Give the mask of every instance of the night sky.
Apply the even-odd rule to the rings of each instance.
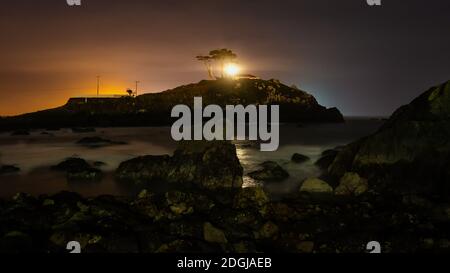
[[[198,81],[207,77],[202,65],[193,58],[197,55],[206,54],[211,49],[227,47],[239,54],[239,62],[245,68],[243,72],[257,75],[265,79],[276,78],[289,85],[294,84],[314,95],[325,107],[337,106],[345,115],[372,116],[390,115],[399,106],[405,104],[429,87],[450,80],[450,0],[382,0],[382,7],[369,7],[364,0],[297,0],[287,1],[245,0],[209,1],[195,0],[82,0],[82,7],[69,7],[64,0],[9,0],[0,2],[0,115],[10,115],[58,106],[64,103],[70,96],[93,95],[96,89],[96,75],[102,75],[102,93],[124,93],[126,88],[133,88],[135,80],[141,80],[140,89],[145,92],[155,92]]]

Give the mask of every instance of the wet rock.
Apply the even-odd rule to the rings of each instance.
[[[87,133],[96,132],[95,128],[85,128],[80,127],[76,128],[71,128],[72,132],[75,133]]]
[[[433,203],[427,199],[423,197],[416,195],[412,194],[408,194],[408,195],[403,196],[402,203],[405,205],[410,206],[414,206],[420,208],[424,208],[428,209],[433,207]]]
[[[17,130],[13,132],[12,132],[11,136],[29,136],[30,134],[31,133],[27,130]]]
[[[17,167],[12,165],[0,165],[0,175],[5,174],[16,173],[20,171],[20,168]]]
[[[257,208],[261,207],[268,203],[270,200],[266,193],[264,191],[261,187],[246,187],[248,188],[243,188],[239,190],[239,192],[235,195],[233,203],[233,207],[238,209]]]
[[[357,173],[349,172],[344,174],[344,175],[340,180],[339,185],[335,190],[335,194],[338,195],[351,195],[358,196],[364,193],[368,190],[368,184],[367,179],[363,178],[360,177]]]
[[[288,172],[283,169],[279,164],[273,161],[267,161],[261,164],[262,169],[255,171],[254,171],[248,174],[251,178],[258,180],[271,182],[272,181],[280,181],[285,179],[289,177],[289,176]]]
[[[46,207],[49,206],[54,206],[55,204],[54,200],[50,199],[45,199],[42,204],[42,206]]]
[[[168,181],[179,182],[188,181],[202,188],[209,189],[232,188],[240,188],[243,182],[242,180],[243,170],[236,153],[236,148],[232,143],[225,141],[195,141],[191,142],[182,142],[172,157],[172,164],[173,168],[169,173]]]
[[[295,163],[303,163],[310,160],[310,158],[309,157],[298,153],[294,153],[291,158],[291,161]]]
[[[300,188],[300,192],[315,193],[332,193],[333,189],[329,184],[324,181],[317,178],[309,178],[305,180]]]
[[[100,170],[91,167],[84,159],[78,158],[68,158],[62,162],[57,165],[52,167],[53,170],[66,172],[68,180],[95,180],[101,178],[102,174]]]
[[[391,190],[394,188],[398,191],[413,191],[426,194],[438,194],[446,197],[450,191],[450,169],[447,165],[450,161],[450,145],[448,141],[450,134],[450,81],[433,87],[416,98],[409,104],[401,107],[386,121],[378,131],[347,146],[344,150],[340,152],[330,167],[330,173],[336,177],[341,177],[346,172],[356,172],[370,179],[372,185],[381,189]]]
[[[20,193],[15,194],[12,198],[13,201],[17,204],[23,206],[31,206],[37,202],[36,198],[29,194],[20,192]]]
[[[24,253],[33,251],[33,241],[31,236],[20,231],[11,231],[6,234],[3,238],[0,238],[0,252],[5,253]]]
[[[126,144],[125,142],[111,141],[113,140],[106,139],[99,137],[95,137],[97,136],[93,137],[87,137],[83,138],[78,141],[77,140],[77,144],[90,147],[100,147],[110,145],[122,145]]]
[[[211,224],[211,223],[207,222],[203,224],[203,230],[204,240],[208,242],[215,243],[226,244],[228,241],[226,237],[224,232],[222,230],[215,227]]]
[[[297,245],[297,250],[301,253],[312,253],[314,249],[314,242],[312,241],[302,241],[304,242],[299,242]]]
[[[67,159],[56,165],[52,167],[53,170],[64,171],[68,171],[80,169],[85,169],[90,167],[90,166],[84,159],[78,158],[67,158]]]
[[[131,180],[137,182],[144,182],[161,181],[186,185],[187,184],[192,184],[205,189],[213,190],[223,188],[241,187],[243,170],[237,157],[235,146],[229,142],[223,141],[189,141],[180,143],[173,156],[148,156],[140,157],[121,163],[116,172],[118,178],[124,180]]]
[[[51,243],[63,249],[65,249],[68,242],[71,241],[76,241],[80,243],[82,251],[84,249],[85,249],[91,245],[99,243],[99,242],[103,239],[101,235],[93,233],[82,233],[66,231],[57,231],[50,235],[49,240]]]
[[[91,145],[96,144],[108,144],[112,142],[111,140],[106,139],[99,137],[87,137],[83,138],[78,141],[77,140],[77,144]]]
[[[93,161],[93,166],[96,167],[102,167],[108,165],[104,162],[100,161],[95,161],[94,163]]]
[[[162,244],[155,252],[158,253],[188,253],[193,251],[194,247],[194,245],[190,242],[186,240],[178,239],[171,242]]]
[[[266,222],[261,228],[258,233],[258,235],[262,238],[268,239],[276,237],[278,235],[279,229],[277,225],[270,221],[268,222]]]
[[[338,150],[332,149],[322,152],[321,156],[315,163],[315,165],[319,167],[321,169],[326,170],[332,164],[338,153]]]
[[[170,209],[175,215],[188,214],[194,213],[194,209],[193,205],[195,202],[195,197],[187,193],[185,193],[177,191],[172,191],[167,193],[166,194],[166,199]]]
[[[67,172],[67,176],[68,180],[77,181],[93,180],[97,180],[101,178],[103,173],[99,170],[95,168],[88,168],[86,169],[72,170]]]
[[[152,155],[148,155],[135,158],[121,163],[118,168],[116,172],[116,176],[120,179],[125,180],[131,180],[137,183],[141,183],[147,181],[166,181],[169,172],[171,167],[171,161],[170,156],[166,155],[156,156]]]
[[[242,241],[237,243],[236,242],[233,246],[235,254],[236,253],[256,253],[256,247],[254,243],[249,241]]]
[[[58,131],[61,129],[58,127],[48,127],[44,130],[49,131]]]
[[[154,195],[149,193],[145,190],[140,192],[137,200],[136,200],[130,204],[130,207],[140,215],[142,215],[148,218],[155,219],[155,221],[159,221],[158,220],[163,218],[167,218],[167,214],[164,210],[159,208],[157,204],[156,199]]]

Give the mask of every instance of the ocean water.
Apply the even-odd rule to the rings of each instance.
[[[86,196],[94,196],[103,194],[124,195],[135,194],[136,189],[129,185],[114,179],[114,171],[121,162],[141,155],[151,155],[172,154],[176,147],[177,143],[171,139],[169,127],[141,127],[137,128],[97,128],[95,133],[75,133],[68,129],[62,129],[58,131],[46,131],[40,130],[32,131],[30,136],[13,136],[9,133],[0,133],[0,164],[15,165],[22,170],[16,174],[0,175],[0,197],[10,197],[19,192],[25,192],[35,195],[55,193],[64,190],[74,191]],[[274,152],[259,152],[259,145],[250,145],[244,142],[237,142],[237,153],[244,170],[244,186],[252,186],[260,183],[245,175],[259,168],[260,163],[270,160],[278,162],[291,176],[284,181],[262,184],[268,191],[274,194],[287,194],[298,189],[305,178],[320,176],[321,172],[314,164],[324,150],[347,144],[361,137],[375,132],[381,125],[382,121],[374,119],[348,119],[346,123],[340,124],[309,124],[305,125],[287,124],[280,125],[280,145],[278,150]],[[64,173],[51,171],[50,167],[57,164],[67,158],[73,156],[83,158],[92,163],[99,161],[105,163],[100,168],[105,174],[101,181],[94,182],[90,181],[68,182]],[[82,138],[91,136],[97,136],[114,141],[127,143],[119,145],[109,145],[97,148],[86,147],[75,143]],[[293,153],[300,153],[312,158],[307,163],[297,164],[289,161]]]

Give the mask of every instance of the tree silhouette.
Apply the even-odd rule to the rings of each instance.
[[[232,50],[224,48],[220,49],[216,49],[209,52],[209,55],[206,56],[202,55],[197,56],[196,59],[202,62],[203,62],[207,69],[208,74],[211,79],[218,78],[214,75],[213,66],[213,62],[218,62],[221,71],[220,72],[221,78],[225,77],[224,76],[224,68],[226,63],[234,61],[237,57],[237,53],[236,55]]]
[[[224,76],[224,70],[225,64],[226,62],[230,62],[236,59],[238,57],[237,56],[233,51],[229,49],[224,48],[222,49],[218,49],[210,51],[209,55],[215,60],[219,62],[221,69],[221,78],[225,77]]]
[[[215,79],[215,78],[212,65],[213,61],[213,58],[210,56],[204,56],[200,55],[196,57],[196,59],[202,62],[205,66],[207,70],[209,78],[211,79]]]
[[[130,97],[131,95],[132,97],[133,91],[132,89],[127,89],[126,91]]]

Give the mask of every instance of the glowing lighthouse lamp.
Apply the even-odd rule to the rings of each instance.
[[[225,65],[224,70],[225,74],[230,78],[233,78],[240,74],[239,73],[241,69],[240,68],[237,64],[233,63],[229,63]]]

